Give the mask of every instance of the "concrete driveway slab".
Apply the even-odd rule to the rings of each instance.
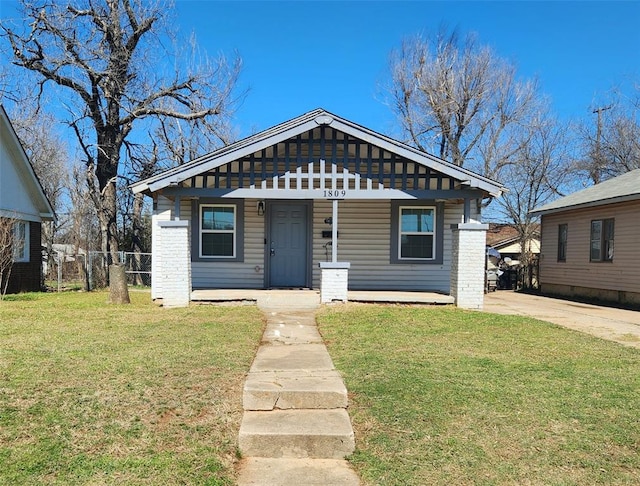
[[[627,346],[640,348],[640,312],[572,301],[510,291],[497,291],[485,295],[483,311],[495,313],[527,316],[559,325],[578,331],[588,333],[603,339],[614,341]]]

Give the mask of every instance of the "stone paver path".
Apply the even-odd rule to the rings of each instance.
[[[268,292],[257,304],[265,314],[267,323],[262,342],[246,380],[243,396],[244,415],[239,434],[239,446],[243,457],[239,475],[239,486],[259,485],[264,486],[301,486],[310,485],[357,486],[360,480],[344,458],[353,452],[355,447],[354,434],[347,411],[347,392],[340,374],[335,368],[316,326],[315,311],[319,304],[319,294],[308,291]]]

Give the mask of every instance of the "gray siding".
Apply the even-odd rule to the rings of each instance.
[[[451,234],[450,225],[462,222],[462,206],[445,204],[444,260],[442,264],[390,264],[391,223],[391,201],[359,201],[355,200],[339,202],[339,237],[338,260],[352,263],[349,275],[349,288],[355,290],[427,290],[449,292],[450,288],[449,270],[451,265]],[[324,219],[331,216],[332,206],[330,201],[316,201],[314,207],[314,232],[313,253],[314,257],[313,280],[314,287],[319,287],[320,277],[319,262],[331,259],[331,246],[325,251],[324,245],[331,240],[321,238],[321,231],[331,227],[324,223]]]
[[[264,284],[264,232],[265,216],[257,216],[257,200],[247,199],[245,203],[244,220],[244,242],[237,242],[244,245],[244,262],[205,262],[201,261],[192,263],[192,285],[194,289],[211,288],[262,288]],[[182,218],[191,218],[191,209],[190,201],[187,207],[181,205]]]
[[[339,235],[338,260],[351,263],[349,289],[380,290],[422,290],[450,292],[451,242],[451,225],[463,223],[463,209],[461,204],[445,203],[444,219],[443,264],[390,264],[391,232],[391,201],[346,200],[339,203]],[[266,216],[257,216],[257,200],[247,198],[245,202],[244,221],[244,262],[192,262],[192,288],[264,288],[264,232]],[[322,238],[322,231],[332,229],[324,220],[332,215],[332,202],[325,200],[315,200],[313,206],[313,239],[312,244],[313,288],[319,288],[320,282],[319,262],[331,260],[331,238]],[[153,221],[172,218],[173,202],[159,196]],[[191,219],[191,201],[185,199],[181,204],[180,219]],[[153,298],[161,297],[160,281],[155,281]],[[158,231],[154,231],[154,251],[157,246]],[[160,264],[159,258],[154,258],[154,271]]]

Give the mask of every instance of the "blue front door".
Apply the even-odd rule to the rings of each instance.
[[[308,287],[309,254],[308,231],[309,206],[304,203],[273,203],[269,209],[269,237],[267,241],[267,247],[269,262],[269,287]]]

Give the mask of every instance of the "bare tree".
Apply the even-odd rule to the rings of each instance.
[[[8,217],[0,217],[0,299],[1,301],[6,293],[14,261],[14,228],[16,221],[14,218]]]
[[[517,79],[515,67],[497,56],[490,48],[478,44],[473,34],[461,39],[459,34],[442,31],[436,35],[428,37],[415,37],[404,41],[399,49],[392,53],[390,62],[392,107],[411,143],[423,150],[433,153],[460,166],[466,165],[488,177],[495,178],[501,167],[509,162],[521,147],[512,143],[523,122],[537,106],[537,87],[535,81],[522,82]]]
[[[498,176],[511,190],[497,200],[498,211],[504,219],[512,221],[517,231],[520,245],[520,261],[523,271],[522,286],[531,288],[531,267],[533,255],[531,244],[539,228],[538,218],[530,214],[531,211],[558,196],[569,172],[570,162],[567,130],[545,112],[528,123],[529,129],[519,135],[524,139],[518,143],[522,146],[512,162],[502,167]]]
[[[227,145],[235,141],[236,135],[227,118],[184,120],[167,117],[160,117],[153,133],[149,133],[150,145],[129,146],[131,162],[128,175],[122,179],[125,183],[120,188],[121,213],[123,234],[122,240],[134,254],[131,262],[135,271],[140,269],[140,252],[149,252],[150,232],[150,219],[143,214],[145,207],[143,194],[132,194],[126,184],[133,181],[147,178],[162,170],[180,165],[194,159],[223,145]]]
[[[10,45],[15,65],[30,71],[36,75],[41,93],[50,83],[61,89],[69,116],[67,122],[75,134],[85,160],[87,184],[100,221],[103,251],[109,251],[113,262],[118,262],[117,213],[116,181],[126,160],[126,149],[133,137],[135,126],[144,125],[139,121],[153,117],[166,117],[190,120],[213,118],[226,115],[233,100],[232,95],[240,68],[239,58],[230,63],[222,56],[213,64],[198,60],[195,49],[183,56],[178,56],[164,48],[162,38],[171,34],[165,21],[170,5],[164,2],[147,2],[143,0],[77,0],[62,4],[53,1],[38,5],[21,0],[23,25],[15,29],[3,23],[1,35]],[[112,302],[120,295],[124,295],[123,301],[128,301],[128,293],[112,289]],[[185,65],[184,58],[194,62]]]
[[[11,120],[18,136],[26,152],[45,194],[58,218],[53,221],[42,222],[42,238],[49,260],[48,268],[53,268],[52,262],[53,254],[52,248],[58,229],[66,224],[67,204],[68,200],[65,196],[69,188],[70,157],[66,145],[56,130],[57,123],[53,116],[37,109],[33,104],[20,104],[12,111]]]

